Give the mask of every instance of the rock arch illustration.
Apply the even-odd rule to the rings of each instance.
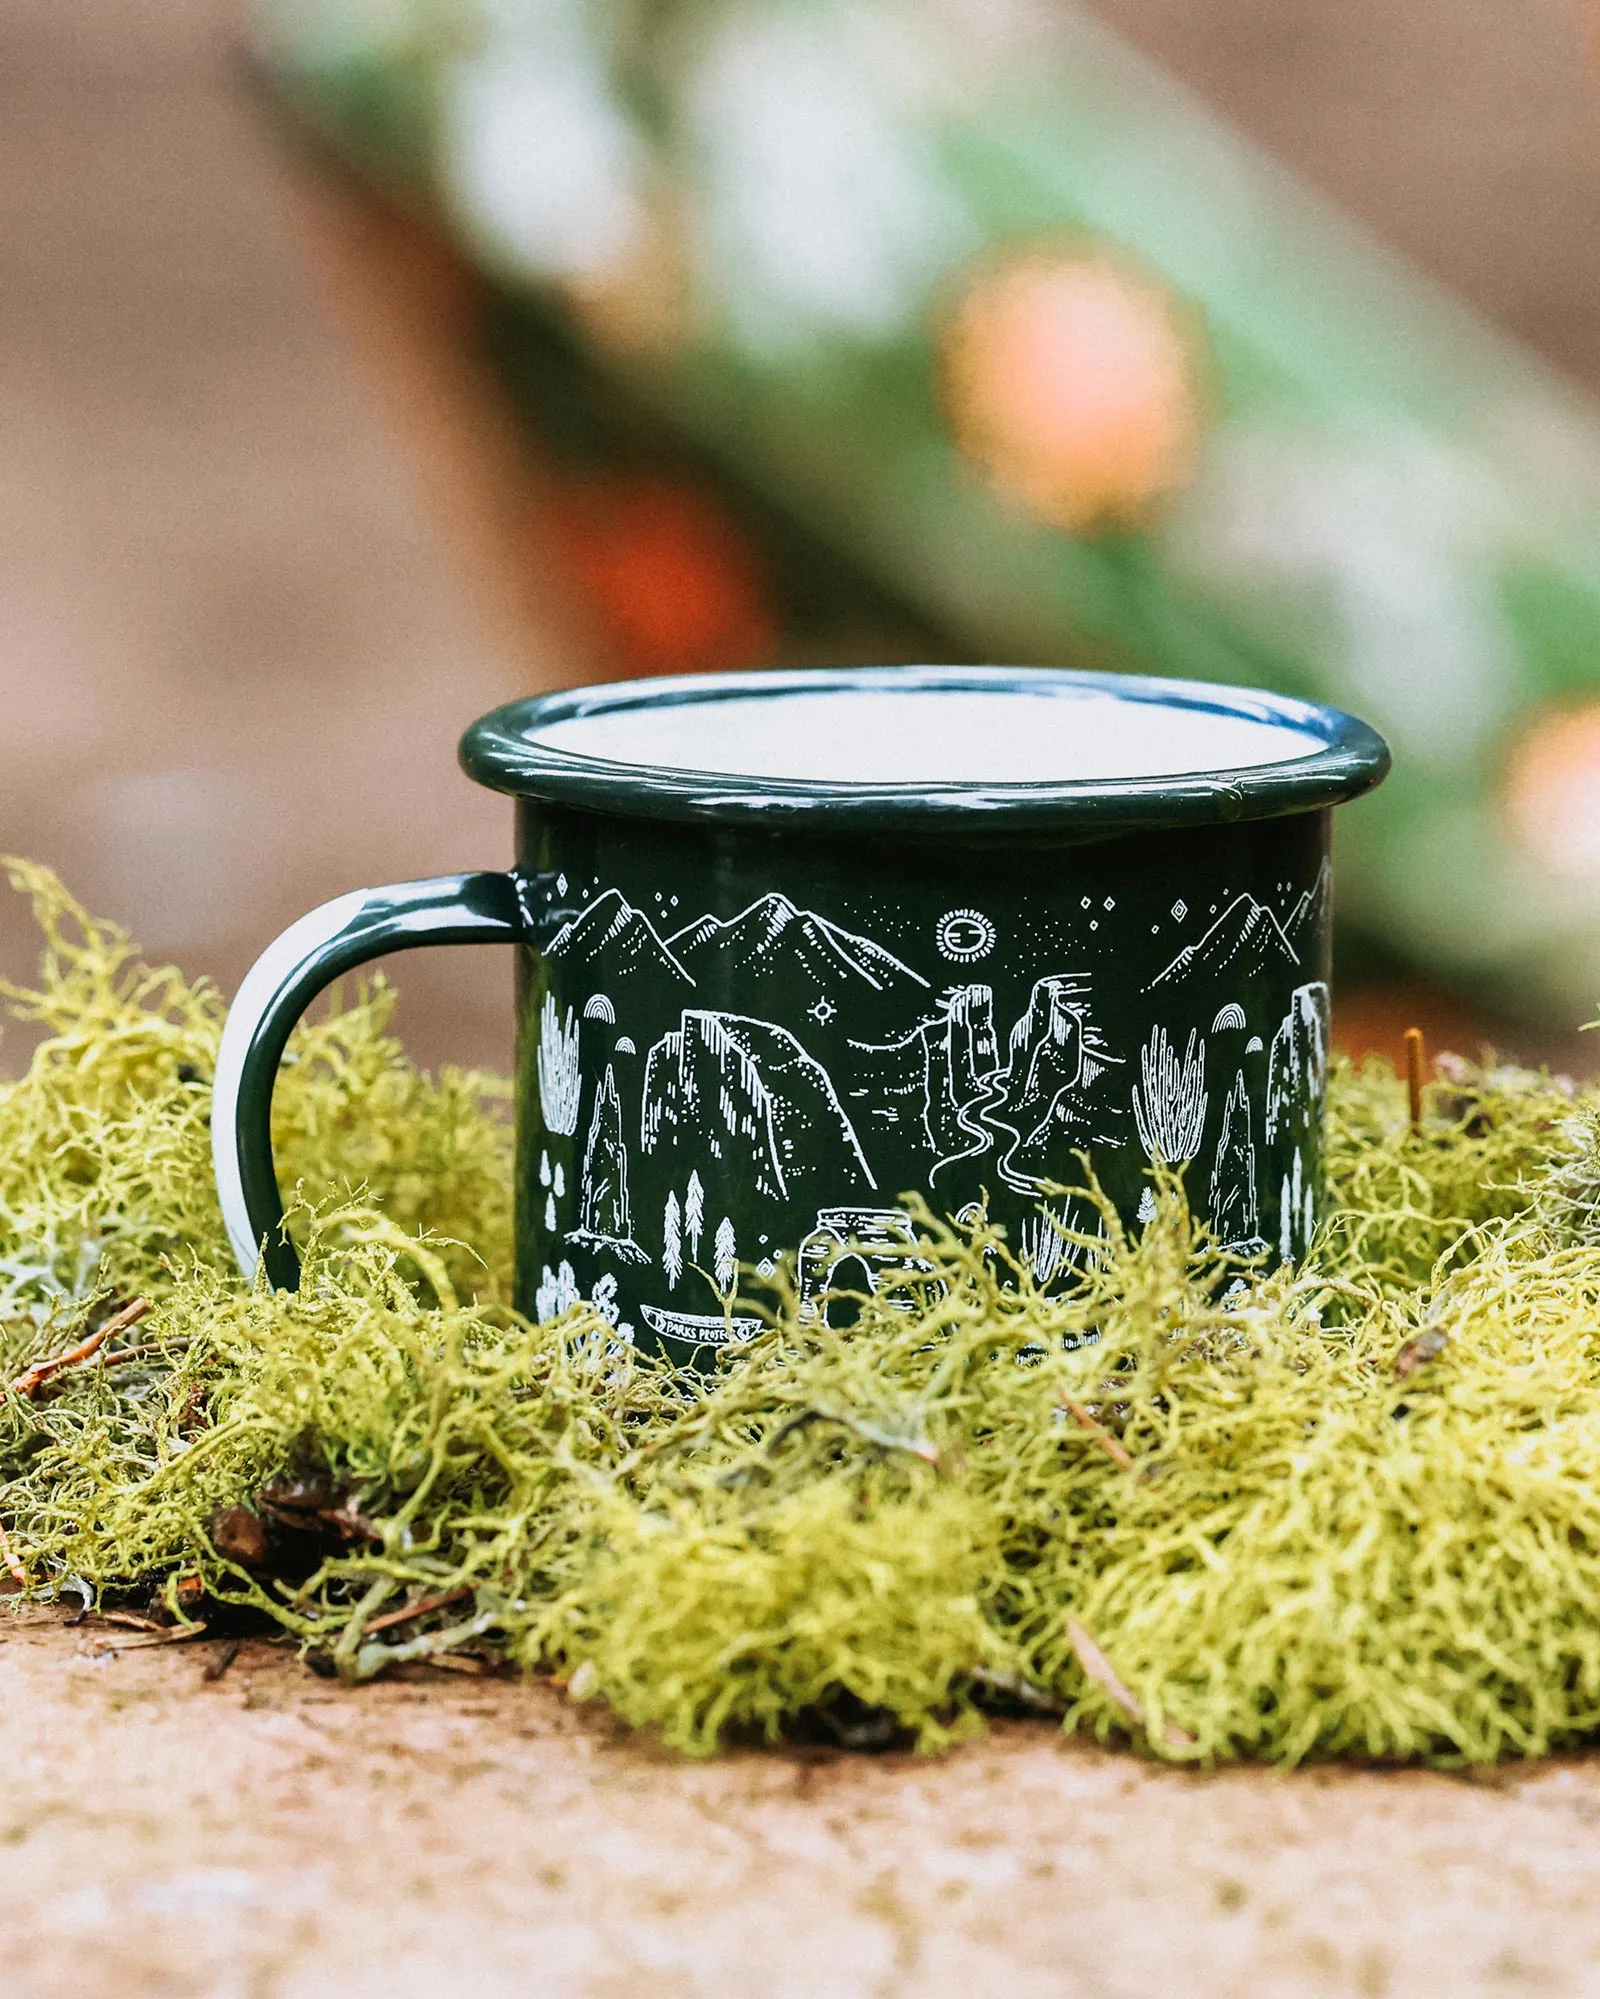
[[[846,1265],[862,1272],[871,1295],[896,1303],[896,1278],[931,1275],[933,1267],[918,1241],[910,1216],[904,1210],[838,1207],[819,1210],[816,1225],[800,1247],[798,1266],[801,1317],[815,1320],[827,1316],[828,1294],[836,1288],[836,1278]]]

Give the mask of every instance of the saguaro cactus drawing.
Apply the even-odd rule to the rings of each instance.
[[[1140,1139],[1147,1156],[1173,1166],[1185,1165],[1199,1151],[1209,1100],[1205,1082],[1206,1043],[1192,1029],[1180,1058],[1164,1027],[1155,1026],[1140,1055],[1142,1083],[1133,1090],[1133,1107]]]
[[[568,1007],[563,1021],[552,996],[547,994],[543,1002],[537,1064],[541,1103],[547,1131],[571,1135],[577,1128],[581,1087],[579,1064],[579,1025],[574,1011]]]

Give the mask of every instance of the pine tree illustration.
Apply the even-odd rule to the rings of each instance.
[[[697,1171],[691,1171],[687,1189],[684,1210],[684,1227],[689,1243],[691,1261],[698,1257],[703,1224],[704,1206],[704,1190]]]
[[[682,1271],[682,1255],[679,1205],[675,1192],[669,1192],[666,1203],[664,1222],[663,1266],[669,1289],[674,1289]]]
[[[736,1272],[736,1250],[735,1233],[731,1219],[725,1216],[718,1225],[714,1243],[714,1272],[718,1291],[725,1296],[732,1294]]]

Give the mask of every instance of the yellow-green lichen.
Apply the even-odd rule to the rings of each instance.
[[[1242,1267],[1194,1226],[1176,1178],[1157,1175],[1155,1218],[1133,1235],[1107,1210],[1076,1278],[1045,1293],[996,1229],[921,1216],[929,1269],[914,1313],[869,1302],[848,1334],[802,1320],[780,1289],[767,1330],[695,1394],[584,1308],[534,1327],[508,1306],[510,1169],[504,1085],[476,1075],[420,1076],[386,1031],[387,996],[374,988],[299,1034],[275,1106],[284,1181],[297,1184],[306,1276],[296,1297],[245,1285],[232,1270],[210,1187],[206,1116],[222,1007],[210,989],[141,965],[120,932],[86,918],[43,871],[15,867],[47,937],[42,983],[12,1004],[47,1030],[25,1076],[0,1088],[0,1355],[8,1377],[135,1292],[154,1301],[143,1323],[33,1397],[0,1402],[0,1519],[36,1593],[156,1593],[195,1576],[211,1602],[253,1606],[349,1680],[404,1659],[464,1648],[551,1673],[694,1753],[751,1731],[776,1738],[813,1714],[902,1729],[932,1748],[973,1727],[997,1699],[1062,1713],[1066,1725],[1181,1759],[1373,1757],[1459,1761],[1541,1753],[1600,1731],[1600,1093],[1522,1071],[1459,1065],[1431,1087],[1420,1132],[1389,1069],[1334,1065],[1328,1128],[1332,1219],[1299,1272]],[[263,1522],[269,1558],[242,1554],[231,1508]],[[1085,1632],[1112,1669],[1086,1672]]]

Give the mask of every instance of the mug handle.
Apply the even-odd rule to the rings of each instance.
[[[225,1021],[213,1085],[212,1144],[216,1185],[228,1236],[245,1279],[253,1280],[259,1261],[274,1288],[294,1291],[300,1282],[300,1261],[282,1226],[284,1213],[272,1153],[270,1117],[277,1072],[291,1031],[312,1000],[336,978],[379,956],[424,945],[522,942],[529,935],[514,879],[509,874],[481,871],[356,891],[327,902],[296,921],[262,953],[243,980]]]

